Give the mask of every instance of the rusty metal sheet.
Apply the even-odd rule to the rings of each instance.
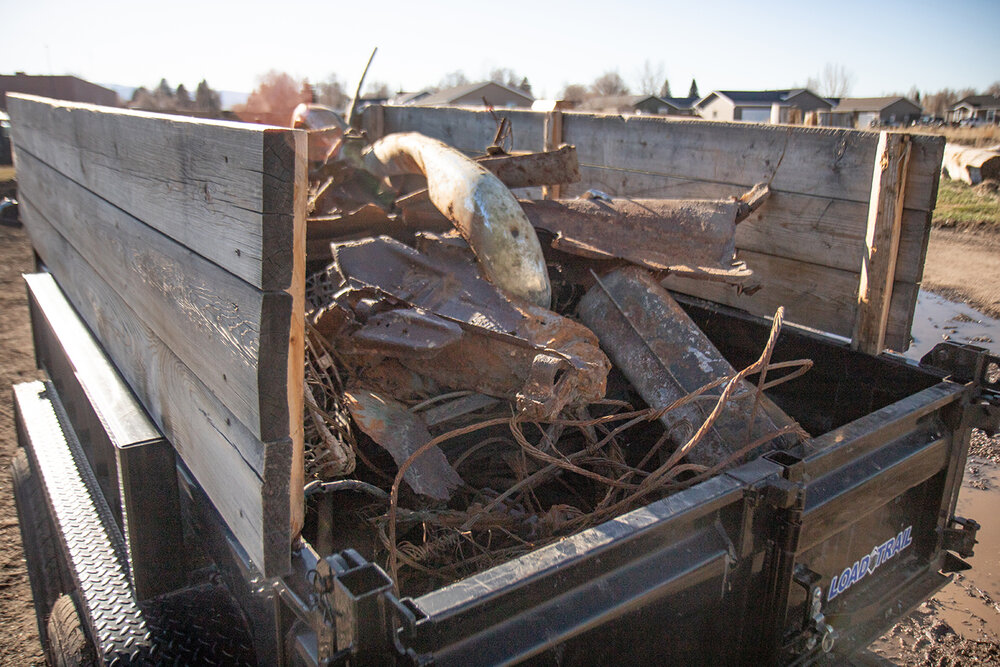
[[[393,400],[362,389],[351,389],[344,394],[346,404],[357,425],[374,441],[389,452],[398,466],[402,465],[412,454],[432,439],[424,420],[407,410],[405,406]],[[402,477],[415,492],[439,500],[449,500],[452,490],[462,484],[462,480],[438,447],[431,447],[414,461]]]
[[[498,177],[509,188],[536,187],[546,185],[576,183],[581,179],[575,146],[564,145],[555,150],[518,154],[488,156],[477,158],[476,162]]]
[[[426,356],[434,356],[443,349],[458,341],[462,335],[462,329],[456,324],[418,309],[410,308],[400,308],[377,313],[368,318],[363,326],[351,334],[352,340],[361,346],[389,354],[399,353]]]
[[[396,133],[376,141],[365,155],[365,165],[370,173],[383,177],[404,174],[422,174],[426,176],[429,198],[436,208],[450,220],[468,242],[480,264],[485,277],[507,294],[518,296],[542,307],[549,307],[551,300],[551,288],[541,247],[536,234],[511,192],[497,177],[456,150],[440,141],[415,133]]]
[[[553,418],[565,405],[591,402],[603,397],[610,364],[593,333],[581,324],[520,299],[510,299],[482,277],[472,252],[452,240],[428,235],[419,240],[424,253],[386,237],[333,245],[334,267],[343,282],[358,289],[378,289],[397,302],[424,310],[460,326],[464,335],[440,354],[428,357],[398,356],[399,364],[448,388],[467,389],[494,396],[517,399],[519,408],[527,411],[529,418]],[[538,355],[552,358],[560,371],[546,374],[535,368]]]
[[[533,226],[555,235],[552,247],[593,259],[621,259],[652,270],[668,270],[682,276],[740,283],[752,274],[745,264],[734,259],[736,219],[748,205],[732,200],[596,199],[553,201],[521,201],[522,207]]]
[[[665,407],[712,381],[736,372],[711,342],[663,287],[646,271],[637,267],[626,267],[603,276],[580,301],[579,316],[599,337],[602,347],[646,402],[653,408]],[[745,380],[713,427],[688,455],[690,462],[708,466],[721,463],[747,443],[795,422],[763,395],[748,438],[747,431],[755,388]],[[666,413],[661,419],[674,444],[679,446],[691,437],[712,410],[722,387],[708,393],[713,399],[697,401]],[[761,451],[794,441],[794,436],[786,436],[763,447]]]

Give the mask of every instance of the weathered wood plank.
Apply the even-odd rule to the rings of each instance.
[[[861,266],[858,293],[858,305],[852,341],[853,347],[869,354],[879,354],[883,349],[900,242],[903,210],[902,204],[905,193],[907,169],[910,152],[909,135],[881,132],[876,154],[866,235],[866,248]]]
[[[847,271],[857,271],[863,255],[868,212],[867,203],[824,198],[772,190],[772,194],[761,208],[736,227],[736,248],[784,257]],[[741,186],[727,186],[689,181],[664,182],[658,177],[642,176],[630,178],[623,189],[615,184],[596,183],[587,179],[594,174],[594,170],[585,170],[582,183],[564,187],[564,196],[575,197],[592,187],[616,196],[683,198],[722,198],[744,194],[747,190]],[[899,250],[897,279],[915,282],[919,280],[922,254],[925,244],[927,214],[921,211],[905,210]]]
[[[778,306],[785,306],[787,320],[846,337],[851,337],[857,307],[856,296],[858,273],[839,270],[748,251],[741,251],[737,255],[755,270],[754,281],[761,284],[761,289],[752,295],[739,294],[735,288],[719,283],[668,276],[662,283],[669,289],[742,309],[757,315],[771,317]],[[890,310],[890,326],[894,336],[902,327],[900,323],[906,319],[905,304],[898,302]]]
[[[288,436],[291,425],[287,397],[289,340],[287,334],[293,322],[293,297],[285,292],[262,292],[100,198],[18,147],[17,164],[20,193],[85,257],[97,273],[252,432],[265,441]]]
[[[288,155],[300,131],[240,123],[205,120],[63,102],[13,94],[7,97],[16,144],[108,201],[264,291],[287,289],[292,281],[294,220],[292,204],[295,184]]]
[[[543,144],[545,151],[550,151],[557,150],[559,146],[563,144],[563,116],[561,110],[553,110],[545,115]],[[547,184],[542,190],[542,195],[544,199],[559,199],[562,193],[563,184]]]
[[[289,514],[289,481],[292,477],[293,446],[290,438],[263,444],[239,421],[95,271],[67,239],[43,216],[30,198],[23,197],[21,213],[34,246],[66,294],[158,426],[174,446],[248,554],[266,576],[282,574],[288,569],[293,530]]]
[[[450,108],[387,106],[384,110],[384,134],[407,131],[415,131],[440,140],[470,155],[481,155],[493,140],[498,126],[489,110]],[[544,113],[526,110],[498,109],[496,114],[510,118],[514,143],[508,150],[519,151],[539,151],[544,149],[543,138]]]

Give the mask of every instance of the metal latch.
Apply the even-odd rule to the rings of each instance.
[[[977,544],[976,535],[981,526],[974,520],[955,516],[949,521],[949,526],[944,529],[943,538],[943,548],[948,551],[952,551],[964,558],[973,556],[974,545]]]
[[[828,623],[823,612],[823,590],[818,584],[822,578],[819,574],[799,563],[795,569],[793,580],[807,591],[807,600],[805,616],[800,637],[804,638],[804,649],[811,652],[819,646],[824,653],[830,653],[840,634]]]

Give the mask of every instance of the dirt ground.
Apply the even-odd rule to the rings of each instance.
[[[1000,318],[1000,235],[958,231],[934,228],[931,233],[931,239],[924,269],[923,288],[952,299],[969,303],[991,317]]]
[[[0,224],[0,391],[3,395],[0,399],[0,665],[21,665],[44,664],[44,657],[39,642],[30,589],[21,547],[21,540],[9,474],[9,464],[16,451],[16,436],[10,390],[11,384],[38,378],[33,355],[25,292],[20,275],[32,268],[32,258],[24,229]]]
[[[40,648],[8,471],[10,461],[17,448],[9,389],[12,384],[40,377],[34,368],[25,294],[20,274],[31,269],[32,259],[26,235],[20,227],[0,225],[0,393],[0,505],[0,665],[44,665],[44,655]],[[872,646],[874,653],[901,665],[1000,664],[1000,644],[995,630],[1000,619],[1000,587],[990,592],[977,585],[974,570],[956,581]],[[970,238],[957,231],[933,230],[925,273],[926,284],[935,290],[967,302],[984,311],[1000,317],[1000,237]],[[994,500],[1000,488],[1000,437],[990,440],[978,432],[974,436],[973,453],[976,457],[966,472],[966,486],[977,489],[994,484]]]

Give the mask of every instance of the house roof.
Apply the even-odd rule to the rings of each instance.
[[[902,96],[887,96],[885,97],[859,98],[840,98],[836,103],[833,111],[837,112],[872,111],[880,111],[893,104],[902,100],[907,102],[916,108],[920,108],[920,105]]]
[[[824,98],[805,88],[790,89],[755,91],[740,91],[724,90],[714,91],[697,102],[694,106],[701,106],[714,95],[723,96],[736,104],[747,105],[768,105],[785,102],[801,93],[807,93],[825,101]]]
[[[413,92],[398,92],[390,99],[390,103],[396,105],[405,105],[425,98],[431,95],[430,91],[424,90]]]
[[[976,108],[1000,108],[1000,96],[992,95],[970,95],[958,101],[952,108],[954,109],[960,106],[965,105]]]
[[[515,95],[522,97],[525,101],[526,105],[530,105],[534,98],[530,95],[521,90],[490,81],[467,84],[446,89],[431,94],[419,100],[420,105],[427,106],[434,106],[447,105],[454,102],[460,98],[491,86],[497,86]]]
[[[648,99],[663,100],[653,95],[618,95],[616,96],[602,96],[590,97],[582,101],[577,108],[586,110],[621,109],[632,107]]]
[[[663,101],[677,109],[690,109],[698,102],[700,98],[696,96],[692,97],[661,97]]]

